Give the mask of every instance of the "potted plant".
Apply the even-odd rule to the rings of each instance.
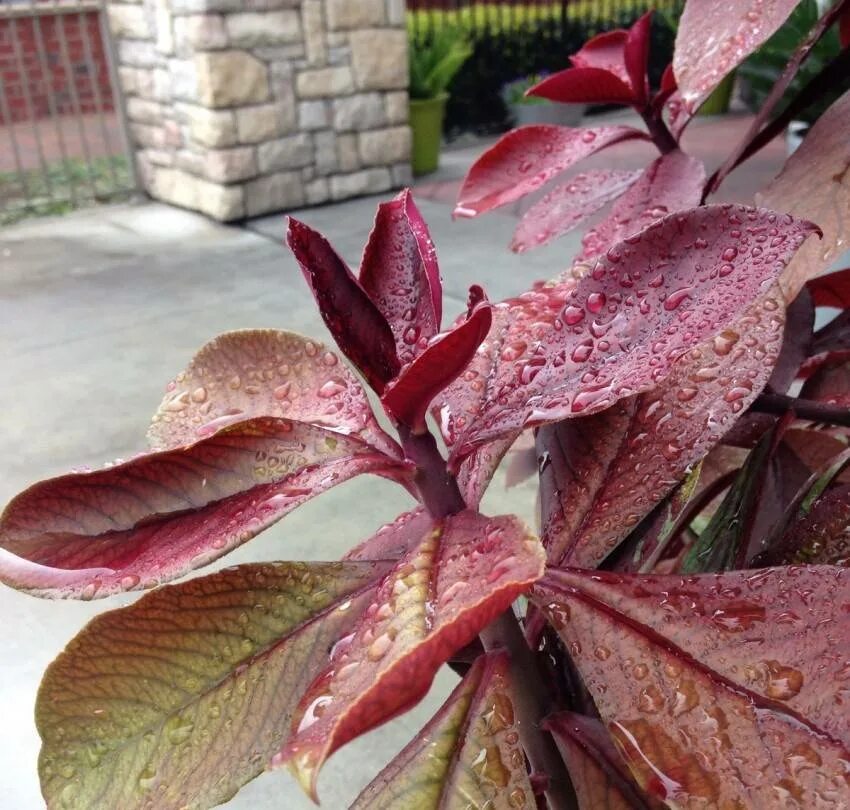
[[[409,44],[410,100],[410,124],[412,131],[412,167],[414,175],[422,175],[436,170],[439,163],[439,154],[446,103],[449,96],[447,89],[452,80],[472,52],[472,46],[463,33],[455,28],[447,27],[435,31],[426,42],[414,37]]]
[[[543,71],[539,73],[531,74],[516,79],[504,85],[501,92],[502,97],[508,109],[513,125],[518,126],[533,124],[556,124],[572,126],[580,124],[586,105],[557,103],[540,97],[527,95],[527,91],[545,78],[549,72]]]

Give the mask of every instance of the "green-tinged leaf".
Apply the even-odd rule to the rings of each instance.
[[[42,790],[49,807],[67,810],[110,810],[206,808],[227,800],[246,782],[260,774],[288,735],[290,720],[308,678],[326,663],[328,651],[366,607],[388,563],[269,563],[232,567],[210,576],[155,590],[131,606],[97,616],[47,670],[37,699],[36,720],[43,743],[39,766]]]
[[[487,808],[491,810],[532,807],[534,800],[519,739],[518,726],[514,714],[507,654],[489,654],[479,658],[436,715],[358,797],[350,810],[465,810],[469,808]]]

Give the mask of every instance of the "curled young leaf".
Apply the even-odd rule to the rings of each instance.
[[[406,465],[358,439],[313,425],[276,418],[259,418],[224,427],[191,445],[142,455],[102,470],[65,475],[33,485],[13,499],[0,517],[0,581],[39,596],[91,599],[122,591],[151,587],[191,571],[233,550],[312,497],[356,475],[370,472],[401,480],[410,477]]]
[[[575,66],[552,74],[528,90],[527,95],[561,103],[606,104],[630,104],[634,99],[634,93],[628,82],[619,77],[614,73],[605,68],[590,66]]]
[[[405,189],[393,200],[379,205],[374,225],[365,248],[361,264],[359,279],[361,285],[387,321],[394,335],[397,354],[402,366],[410,362],[421,350],[420,342],[426,342],[439,332],[442,310],[442,291],[435,249],[426,225],[414,202],[411,190]]]
[[[624,85],[629,86],[631,79],[626,63],[625,50],[630,33],[623,28],[598,34],[591,38],[574,54],[570,57],[570,61],[575,67],[586,68],[595,68],[604,70],[619,79]]]
[[[42,682],[36,706],[36,721],[43,743],[38,767],[44,795],[50,807],[119,809],[209,807],[226,801],[245,783],[260,774],[283,742],[306,680],[327,662],[327,650],[343,636],[367,604],[389,563],[263,563],[229,568],[207,577],[157,589],[130,606],[103,614],[88,624],[49,667]]]
[[[534,125],[511,130],[478,158],[467,174],[459,194],[455,212],[456,216],[471,217],[514,201],[539,188],[552,178],[594,153],[617,142],[633,138],[648,139],[645,133],[627,126],[614,126],[591,128],[573,128],[550,125]]]
[[[535,587],[533,597],[556,626],[632,774],[647,792],[679,807],[779,807],[792,798],[800,807],[815,807],[820,801],[837,808],[850,802],[850,786],[846,777],[850,753],[847,676],[849,614],[842,608],[850,595],[850,571],[832,567],[766,569],[684,577],[627,575],[554,569]]]
[[[446,389],[437,408],[441,430],[451,446],[455,465],[479,445],[522,428],[601,411],[622,399],[656,387],[670,372],[679,356],[716,334],[718,325],[733,325],[765,292],[815,226],[774,212],[738,206],[708,206],[671,215],[609,249],[584,277],[539,285],[515,299],[493,306],[494,325],[466,372],[486,383],[477,390],[460,379]],[[761,306],[779,313],[781,303],[767,298]]]
[[[649,86],[647,72],[650,43],[652,11],[650,10],[640,17],[629,29],[624,48],[624,62],[635,97],[634,102],[637,107],[645,106],[648,100]]]
[[[512,700],[508,657],[504,654],[490,654],[480,656],[437,713],[422,730],[364,790],[352,806],[351,810],[397,810],[403,807],[421,810],[462,807],[485,807],[497,810],[532,806],[533,795],[519,738]]]
[[[287,242],[294,255],[315,298],[324,321],[340,349],[364,376],[374,390],[381,394],[386,383],[395,377],[400,367],[393,332],[385,317],[326,239],[303,223],[290,217],[287,235]]]
[[[620,196],[641,176],[639,172],[595,170],[576,175],[566,184],[555,187],[532,206],[523,216],[514,233],[510,248],[515,252],[521,252],[544,245],[576,228],[608,203]]]
[[[328,667],[307,687],[292,726],[293,736],[274,760],[275,765],[289,764],[305,790],[315,798],[318,772],[323,762],[341,745],[409,708],[423,698],[439,666],[513,602],[543,571],[543,553],[539,544],[514,517],[487,518],[472,512],[463,512],[431,526],[383,579],[372,601],[348,637],[336,647]]]

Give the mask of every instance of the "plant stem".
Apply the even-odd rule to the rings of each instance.
[[[751,407],[752,411],[781,415],[793,410],[799,418],[811,421],[850,427],[850,408],[822,403],[775,393],[762,393],[755,401]]]
[[[654,113],[651,109],[647,108],[640,112],[654,143],[661,153],[665,154],[678,149],[678,143],[659,114]]]
[[[532,652],[527,643],[512,608],[510,608],[481,632],[481,638],[486,650],[504,649],[510,655],[513,678],[516,687],[512,695],[518,720],[518,728],[523,745],[534,773],[544,774],[548,780],[544,792],[551,810],[579,810],[578,801],[564,763],[550,733],[540,728],[540,724],[547,711],[544,696],[547,692]]]
[[[399,425],[399,433],[403,449],[407,458],[417,466],[414,480],[427,510],[432,516],[439,519],[462,511],[467,507],[460,491],[455,476],[448,471],[445,460],[440,453],[434,437],[430,432],[415,434],[407,426]]]

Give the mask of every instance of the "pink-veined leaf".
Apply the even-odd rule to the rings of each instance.
[[[148,431],[148,438],[153,450],[163,450],[191,444],[218,427],[257,417],[283,417],[325,427],[358,437],[391,456],[401,457],[399,446],[379,426],[360,382],[339,359],[320,342],[282,330],[258,329],[224,333],[206,344],[193,358],[187,368],[172,381]]]
[[[843,309],[850,307],[850,267],[811,279],[805,284],[815,306],[832,307]]]
[[[661,217],[699,204],[705,179],[703,162],[676,150],[659,157],[648,166],[639,177],[614,204],[609,214],[598,224],[589,230],[582,238],[582,250],[577,258],[581,261],[589,260],[603,253],[615,243],[642,230]]]
[[[440,427],[452,451],[454,465],[478,445],[526,427],[605,410],[619,400],[657,386],[682,354],[717,333],[719,327],[734,324],[754,301],[765,293],[814,226],[773,212],[739,206],[707,206],[671,215],[613,247],[597,260],[593,270],[580,278],[540,284],[517,298],[493,306],[493,327],[467,370],[486,383],[477,391],[460,379],[446,389],[436,410]]]
[[[843,406],[850,408],[850,360],[842,358],[835,361],[825,361],[805,382],[800,394],[802,398],[822,402],[826,404]]]
[[[291,719],[308,679],[326,665],[328,649],[346,634],[370,600],[390,563],[286,563],[246,564],[153,591],[128,607],[102,614],[87,625],[49,667],[42,682],[36,706],[36,721],[42,744],[39,766],[43,794],[49,807],[131,810],[211,807],[228,800],[242,785],[260,774],[286,739]]]
[[[516,229],[510,247],[517,253],[546,244],[576,228],[608,203],[620,196],[641,176],[640,172],[610,170],[593,170],[573,177],[568,183],[556,187],[547,193],[525,213]]]
[[[387,320],[324,236],[290,216],[287,232],[287,241],[315,298],[324,321],[340,349],[364,376],[372,388],[380,394],[387,382],[395,377],[400,368],[393,332]]]
[[[426,341],[439,332],[442,312],[442,290],[434,245],[426,225],[414,202],[411,190],[405,189],[393,200],[379,205],[374,225],[363,254],[359,277],[360,283],[387,321],[394,334],[397,354],[402,366],[410,362],[421,350],[420,341]]]
[[[422,730],[364,790],[352,806],[352,810],[386,810],[476,807],[503,810],[533,806],[534,799],[519,738],[511,693],[508,657],[503,653],[492,653],[479,657],[437,713]]]
[[[123,591],[151,587],[200,567],[233,550],[312,497],[356,475],[371,472],[401,481],[410,475],[405,464],[384,454],[355,436],[348,436],[316,426],[277,418],[257,418],[224,428],[188,447],[144,454],[101,470],[67,475],[37,483],[14,498],[0,517],[0,579],[10,586],[43,596],[88,599]]]
[[[275,765],[289,764],[304,789],[315,798],[318,772],[324,760],[344,743],[413,706],[425,695],[439,666],[513,602],[543,571],[543,552],[539,544],[514,517],[487,518],[467,510],[432,526],[383,579],[372,602],[347,638],[335,648],[328,666],[307,688],[293,723],[293,736],[274,760]]]
[[[692,114],[727,74],[764,43],[784,22],[797,5],[798,0],[689,0],[679,20],[674,52],[673,67],[682,98]]]
[[[814,807],[821,803],[838,808],[850,803],[850,786],[847,779],[850,737],[848,718],[847,660],[850,655],[850,616],[844,608],[850,596],[850,570],[826,566],[766,569],[683,577],[623,575],[575,570],[551,570],[534,588],[533,597],[554,623],[631,772],[647,792],[681,808],[743,808],[792,806]]]
[[[644,795],[635,784],[604,726],[593,718],[568,712],[561,712],[546,719],[545,727],[552,732],[569,772],[580,807],[590,810],[655,810],[661,805]]]
[[[528,96],[543,98],[559,103],[630,104],[634,99],[634,92],[628,84],[607,69],[588,66],[579,66],[566,69],[547,77],[527,91]]]
[[[850,128],[850,92],[846,92],[814,124],[801,145],[788,160],[780,173],[763,192],[755,195],[759,204],[781,206],[782,210],[815,221],[824,233],[822,243],[806,245],[794,259],[783,274],[782,284],[787,300],[792,300],[807,281],[819,275],[837,259],[850,241],[850,141],[843,136]]]
[[[463,372],[491,327],[491,305],[485,301],[476,305],[465,320],[432,340],[429,344],[387,387],[381,399],[386,412],[398,422],[420,433],[426,429],[425,418],[430,404],[434,397]]]
[[[458,197],[455,216],[471,217],[516,200],[542,186],[552,178],[594,153],[617,142],[634,138],[647,139],[647,134],[631,127],[615,126],[591,128],[574,128],[550,125],[534,125],[511,130],[478,158],[467,174]]]
[[[673,361],[664,383],[641,395],[619,401],[612,407],[590,417],[567,420],[539,428],[537,441],[540,469],[542,537],[550,562],[590,568],[597,566],[616,546],[720,440],[764,388],[780,350],[784,321],[781,295],[775,286],[771,294],[759,298],[736,323]]]
[[[652,11],[650,10],[640,17],[629,29],[624,48],[624,62],[635,97],[634,101],[636,106],[641,107],[646,105],[649,93],[647,70],[650,42]]]

